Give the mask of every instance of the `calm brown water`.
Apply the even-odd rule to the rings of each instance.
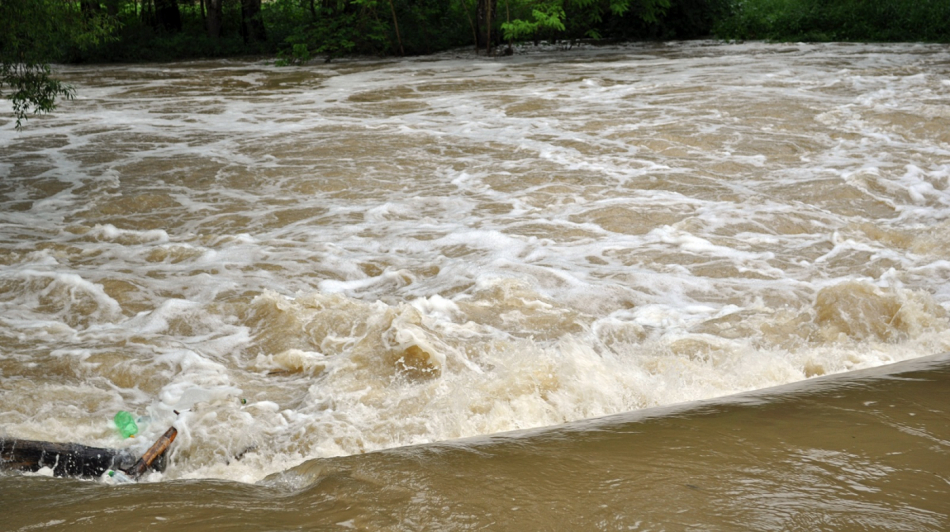
[[[16,133],[7,118],[0,131],[0,435],[142,450],[169,425],[179,427],[168,470],[136,485],[0,474],[0,502],[9,528],[216,529],[938,530],[950,527],[946,358],[921,358],[950,350],[950,48],[918,45],[724,45],[700,42],[525,53],[491,60],[460,54],[401,61],[350,61],[285,69],[251,61],[62,68],[57,73],[77,86],[79,97]],[[139,417],[140,437],[123,441],[109,420],[122,408]],[[725,400],[716,398],[798,382],[796,389]]]

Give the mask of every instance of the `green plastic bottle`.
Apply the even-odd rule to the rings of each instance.
[[[138,427],[131,413],[123,410],[117,413],[114,418],[114,421],[120,434],[125,438],[131,437],[138,433]]]

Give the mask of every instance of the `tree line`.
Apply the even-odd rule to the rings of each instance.
[[[892,41],[950,42],[950,1],[944,0],[0,0],[0,94],[12,99],[18,128],[28,115],[53,109],[58,98],[71,98],[72,89],[50,77],[49,63],[168,61],[191,58],[265,54],[277,57],[278,64],[290,65],[319,57],[328,60],[348,54],[377,55],[416,55],[463,47],[484,55],[512,53],[514,43],[602,41],[714,37],[725,39]]]

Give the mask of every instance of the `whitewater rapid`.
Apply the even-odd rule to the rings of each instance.
[[[311,459],[539,426],[739,392],[941,352],[950,348],[947,313],[950,303],[950,52],[938,45],[734,44],[698,42],[633,45],[565,51],[524,49],[514,57],[485,59],[462,52],[405,60],[350,60],[279,69],[267,61],[214,61],[156,65],[59,67],[55,73],[77,87],[77,99],[15,131],[5,102],[0,133],[0,433],[16,437],[142,448],[172,423],[180,430],[165,478],[219,478],[251,482]],[[144,433],[134,440],[120,440],[109,420],[122,408],[138,415]]]

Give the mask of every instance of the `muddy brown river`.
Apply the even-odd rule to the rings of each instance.
[[[728,44],[699,41],[560,50],[528,47],[511,57],[483,58],[461,51],[405,60],[354,59],[282,69],[265,60],[57,67],[56,75],[77,87],[77,98],[15,132],[8,100],[0,105],[0,436],[142,451],[171,425],[179,430],[165,469],[134,483],[0,471],[0,528],[7,530],[356,530],[944,531],[950,528],[950,360],[950,179],[950,47],[912,44]],[[120,409],[134,414],[141,433],[124,440],[111,420]]]

